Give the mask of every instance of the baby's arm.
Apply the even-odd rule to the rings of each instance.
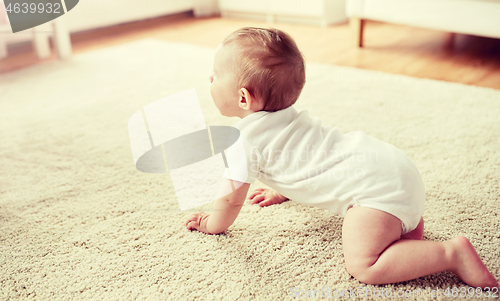
[[[263,188],[257,188],[249,195],[248,199],[252,200],[252,205],[255,204],[259,203],[259,206],[263,207],[282,203],[288,200],[286,197],[272,190]]]
[[[238,215],[244,203],[250,184],[224,179],[222,191],[232,191],[232,187],[239,187],[229,194],[216,200],[214,204],[213,214],[209,214],[202,212],[191,214],[186,222],[186,227],[190,230],[196,229],[197,230],[209,234],[217,234],[226,230],[234,221]]]

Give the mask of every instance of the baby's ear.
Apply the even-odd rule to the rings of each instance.
[[[252,97],[249,92],[246,88],[240,88],[239,91],[239,107],[246,110],[250,109],[250,105],[252,98]]]
[[[246,88],[241,88],[239,91],[239,104],[240,108],[247,110],[250,110],[254,112],[261,111],[263,108],[263,102],[252,95],[250,93]]]

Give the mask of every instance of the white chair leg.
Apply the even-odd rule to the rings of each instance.
[[[7,46],[6,39],[0,35],[0,59],[5,58],[7,55],[8,54],[7,50]]]
[[[42,26],[41,27],[37,27],[33,28],[33,38],[32,42],[38,57],[42,59],[50,57],[51,53],[49,42],[48,34],[46,30],[46,27]]]
[[[363,41],[364,25],[365,21],[363,19],[355,17],[351,17],[350,20],[350,25],[353,37],[352,40],[353,45],[360,48],[363,47]]]
[[[69,32],[63,17],[59,17],[53,21],[54,34],[54,38],[57,51],[60,59],[64,59],[69,58],[72,54],[72,49]]]

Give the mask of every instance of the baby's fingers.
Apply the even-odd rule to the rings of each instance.
[[[259,195],[254,198],[253,199],[251,204],[254,205],[252,204],[256,204],[262,202],[264,199],[265,201],[265,196],[263,195]]]
[[[273,199],[266,199],[262,201],[259,204],[260,207],[264,207],[276,204],[278,203]]]
[[[248,199],[252,199],[256,196],[262,194],[262,193],[264,189],[260,188],[261,189],[255,189],[248,197]]]
[[[199,217],[199,214],[202,212],[197,212],[199,213],[194,213],[189,215],[185,224],[186,228],[187,227],[189,223],[194,221],[197,222]]]
[[[188,227],[188,225],[194,221],[198,220],[194,218],[188,218],[185,224],[186,227]]]
[[[196,222],[198,221],[190,221],[186,226],[188,230],[197,230],[199,226],[200,225]]]

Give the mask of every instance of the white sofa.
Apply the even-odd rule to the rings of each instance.
[[[496,38],[500,38],[500,0],[381,0],[347,0],[346,7],[346,13],[350,20],[350,23],[354,33],[354,42],[358,47],[362,47],[363,43],[363,30],[364,20],[372,20],[385,22],[433,29],[456,33],[468,34]]]

